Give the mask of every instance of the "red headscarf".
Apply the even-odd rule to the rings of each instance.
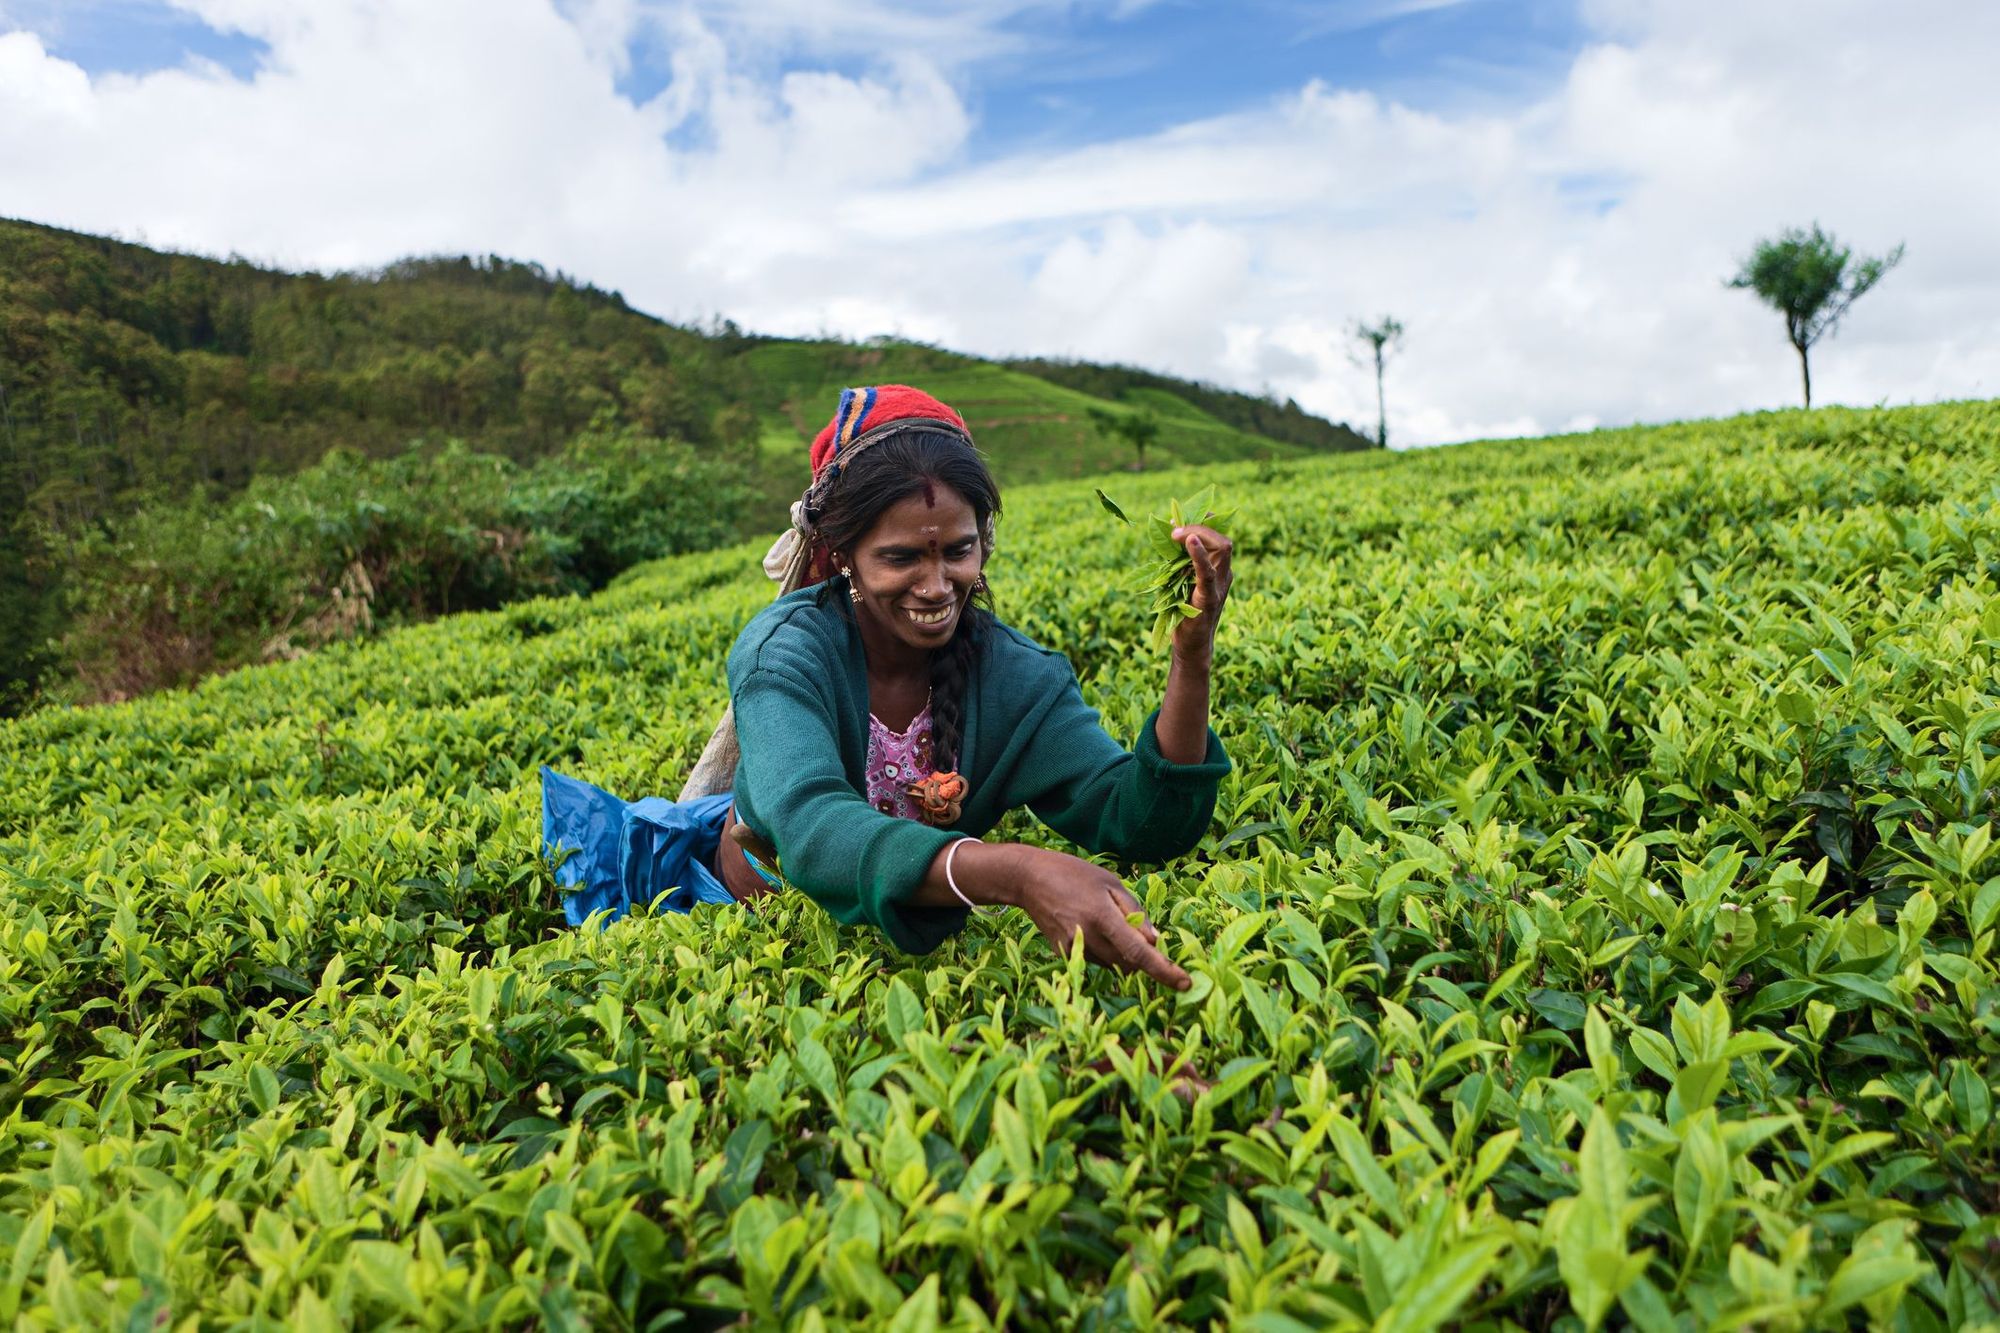
[[[901,421],[935,422],[940,428],[952,430],[970,440],[970,430],[958,412],[926,392],[903,384],[844,389],[834,416],[815,438],[810,456],[814,479],[818,480],[827,464],[836,460],[860,438],[888,424]]]

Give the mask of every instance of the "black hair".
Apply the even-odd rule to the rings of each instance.
[[[817,535],[828,551],[851,551],[888,508],[933,483],[950,487],[971,505],[984,547],[989,521],[1001,511],[999,491],[982,458],[966,438],[944,430],[914,428],[875,442],[857,454],[828,489],[816,521]],[[973,597],[985,599],[987,607],[968,605],[949,643],[931,657],[932,768],[946,772],[956,768],[962,736],[964,692],[988,622],[992,619],[990,591],[981,582]],[[838,575],[820,585],[821,604],[837,589],[851,616],[847,579]]]

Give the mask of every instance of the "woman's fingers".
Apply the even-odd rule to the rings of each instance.
[[[1145,913],[1144,905],[1122,884],[1109,887],[1108,891],[1120,915],[1128,920],[1134,914],[1139,914],[1142,920],[1134,926],[1149,944],[1157,944],[1158,934]]]
[[[1127,901],[1137,902],[1121,886],[1117,893],[1107,893],[1109,911],[1092,914],[1087,930],[1087,947],[1110,959],[1113,966],[1128,972],[1144,972],[1169,989],[1185,990],[1191,983],[1186,973],[1163,955],[1155,946],[1156,935],[1150,938],[1138,928],[1127,923],[1119,894]]]
[[[1145,918],[1143,905],[1112,873],[1079,859],[1058,853],[1044,853],[1044,858],[1051,867],[1067,868],[1068,873],[1037,882],[1022,903],[1032,921],[1059,956],[1068,957],[1080,941],[1085,957],[1095,964],[1130,972],[1143,972],[1170,989],[1185,990],[1191,983],[1188,975],[1157,950],[1158,933]]]
[[[1190,538],[1188,544],[1197,572],[1197,592],[1196,603],[1205,610],[1216,605],[1219,595],[1219,577],[1216,565],[1210,554],[1206,545],[1197,534]]]
[[[1202,524],[1193,524],[1176,528],[1173,533],[1174,540],[1187,544],[1194,543],[1205,549],[1210,556],[1226,564],[1232,545],[1231,539],[1212,527]],[[1192,545],[1190,545],[1190,555],[1196,555]]]
[[[1218,610],[1228,593],[1230,560],[1233,547],[1229,538],[1205,525],[1187,525],[1175,530],[1175,538],[1184,543],[1196,568],[1196,591],[1195,604],[1203,610]]]
[[[1192,984],[1188,975],[1143,938],[1136,929],[1125,924],[1121,919],[1114,928],[1112,951],[1117,966],[1124,971],[1143,971],[1164,986],[1177,991],[1185,990]]]

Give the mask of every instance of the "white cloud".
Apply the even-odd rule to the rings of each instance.
[[[1886,26],[1865,0],[1588,0],[1595,38],[1543,98],[1509,112],[1441,113],[1317,84],[1150,136],[971,160],[973,61],[1021,38],[1013,19],[1059,0],[970,0],[914,7],[878,0],[777,0],[756,7],[613,0],[183,0],[204,21],[262,39],[270,51],[252,79],[207,66],[91,79],[24,31],[0,35],[0,212],[183,247],[320,267],[366,265],[421,251],[495,251],[539,260],[622,290],[638,306],[685,319],[716,312],[773,332],[903,333],[977,351],[1070,354],[1144,364],[1281,394],[1355,424],[1374,421],[1374,379],[1351,362],[1345,328],[1356,315],[1398,314],[1410,335],[1388,375],[1392,438],[1417,442],[1725,412],[1792,402],[1797,367],[1774,315],[1722,284],[1757,236],[1816,219],[1868,253],[1906,240],[1909,258],[1814,357],[1820,397],[1866,403],[2000,392],[2000,253],[1989,240],[2000,184],[1982,165],[2000,139],[2000,94],[1984,65],[2000,44],[2000,9],[1913,0]],[[642,106],[619,94],[634,41],[670,52],[671,81]]]

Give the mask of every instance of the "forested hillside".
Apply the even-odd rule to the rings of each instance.
[[[370,274],[297,274],[173,253],[23,222],[0,220],[0,713],[22,707],[40,682],[66,682],[72,697],[114,697],[305,643],[293,625],[362,626],[375,619],[497,604],[522,592],[597,587],[612,560],[657,555],[771,526],[798,482],[802,442],[844,384],[920,377],[967,411],[1004,482],[1123,467],[1130,450],[1089,426],[1089,407],[1152,411],[1164,421],[1158,462],[1204,462],[1352,446],[1361,438],[1287,408],[1247,410],[1237,397],[1123,368],[1001,366],[926,346],[785,341],[668,325],[578,278],[500,257],[411,258]],[[477,504],[463,504],[436,463],[395,461],[417,441],[485,459]],[[634,495],[685,494],[699,487],[711,523],[671,528]],[[375,589],[385,573],[411,596],[328,620],[343,587]],[[576,526],[609,510],[645,518],[648,539]],[[234,592],[235,570],[275,562],[289,578]],[[342,460],[292,487],[273,481],[320,468],[334,450]],[[415,527],[377,513],[403,502]],[[137,619],[152,638],[139,643],[126,631]],[[258,477],[266,492],[234,501]],[[442,490],[411,493],[421,476]],[[549,558],[515,562],[522,548]]]
[[[69,628],[72,609],[58,579],[81,577],[72,543],[122,530],[140,510],[238,490],[257,475],[288,474],[316,463],[336,447],[375,457],[398,452],[418,436],[462,438],[478,451],[520,461],[552,454],[603,412],[646,433],[706,446],[750,435],[744,377],[729,344],[642,316],[616,296],[536,266],[496,258],[409,260],[372,275],[286,275],[240,261],[218,262],[18,222],[0,222],[0,593],[0,707],[53,665],[43,641]]]

